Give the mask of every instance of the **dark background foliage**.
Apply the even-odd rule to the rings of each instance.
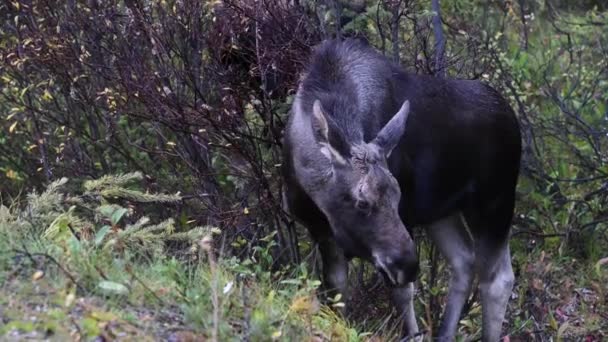
[[[339,36],[363,37],[412,72],[487,80],[509,98],[520,118],[525,139],[521,207],[533,210],[519,210],[520,233],[570,235],[598,229],[607,220],[605,207],[608,188],[606,162],[606,51],[605,18],[602,2],[534,1],[443,1],[442,24],[437,32],[430,2],[405,0],[372,2],[367,1],[117,1],[19,1],[2,3],[1,67],[3,134],[0,143],[1,182],[3,191],[13,196],[24,187],[37,187],[61,176],[87,179],[114,172],[141,170],[152,189],[176,189],[186,196],[179,209],[188,220],[220,226],[233,237],[242,234],[252,241],[277,229],[281,248],[288,251],[288,259],[298,260],[297,236],[293,224],[280,208],[278,165],[282,129],[297,82],[312,47],[323,38]],[[581,12],[596,8],[596,14],[570,20],[564,11]]]

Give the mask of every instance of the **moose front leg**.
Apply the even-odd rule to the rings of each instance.
[[[414,337],[414,341],[421,341],[423,337],[415,337],[418,334],[419,330],[416,320],[413,301],[414,297],[414,283],[412,282],[404,287],[398,288],[394,288],[392,291],[392,297],[393,303],[401,319],[404,323],[404,332],[403,334],[408,341],[410,337]]]
[[[438,341],[454,341],[458,323],[463,308],[470,292],[474,274],[475,252],[473,246],[473,242],[467,232],[463,219],[458,215],[453,215],[430,225],[428,231],[434,242],[450,266],[451,270],[451,276],[447,301],[443,315],[437,338]]]
[[[319,241],[318,247],[321,254],[323,267],[323,275],[324,285],[329,291],[331,296],[337,293],[343,295],[341,300],[344,304],[348,298],[348,261],[339,247],[338,247],[333,239],[329,238]]]

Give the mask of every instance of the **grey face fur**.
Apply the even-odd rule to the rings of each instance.
[[[330,144],[330,133],[340,133],[330,131],[326,115],[318,99],[314,102],[311,123],[316,147],[323,157],[319,162],[317,172],[323,176],[319,178],[321,182],[310,195],[326,216],[339,246],[348,254],[372,259],[376,266],[392,285],[402,286],[414,279],[417,271],[417,262],[413,242],[401,220],[398,209],[401,193],[398,183],[389,170],[387,164],[387,158],[398,143],[404,133],[409,109],[409,102],[405,101],[401,108],[370,143],[351,144],[349,156],[344,156]]]

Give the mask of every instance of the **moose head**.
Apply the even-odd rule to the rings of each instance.
[[[328,220],[338,245],[348,255],[361,257],[371,260],[389,284],[395,286],[402,286],[414,280],[418,269],[418,264],[414,243],[399,215],[399,204],[401,197],[400,185],[388,169],[388,158],[403,136],[410,109],[409,101],[405,101],[399,110],[370,142],[348,143],[340,129],[325,112],[320,101],[316,100],[313,105],[311,123],[316,147],[323,156],[315,169],[321,174],[322,184],[316,187],[311,196]]]

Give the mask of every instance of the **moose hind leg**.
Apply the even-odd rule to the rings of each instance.
[[[469,296],[474,275],[475,259],[475,254],[472,240],[465,226],[462,216],[457,214],[443,219],[430,225],[428,231],[431,237],[451,268],[451,276],[447,301],[439,330],[438,341],[450,341],[454,339],[455,334],[462,310]]]
[[[478,229],[485,226],[484,230],[479,229],[476,239],[476,266],[478,270],[482,312],[482,341],[498,341],[501,336],[502,325],[514,283],[514,274],[512,268],[509,244],[509,234],[514,208],[514,192],[510,191],[499,196],[495,200],[485,201],[486,206],[481,208],[479,225]]]
[[[404,323],[404,336],[412,337],[419,333],[419,329],[416,320],[414,308],[414,282],[408,284],[404,287],[396,288],[392,289],[392,296],[393,304]],[[421,338],[417,338],[416,341],[421,340]]]
[[[348,298],[348,261],[339,247],[338,247],[333,239],[328,238],[318,242],[319,250],[321,254],[323,267],[323,276],[324,286],[329,290],[330,294],[340,293],[342,297],[341,301],[345,303]]]
[[[510,252],[508,245],[506,245],[493,257],[479,256],[487,260],[494,260],[493,264],[485,264],[480,267],[480,284],[482,308],[483,330],[483,341],[498,341],[501,336],[502,326],[507,306],[512,290],[514,282],[514,274],[512,268]]]

